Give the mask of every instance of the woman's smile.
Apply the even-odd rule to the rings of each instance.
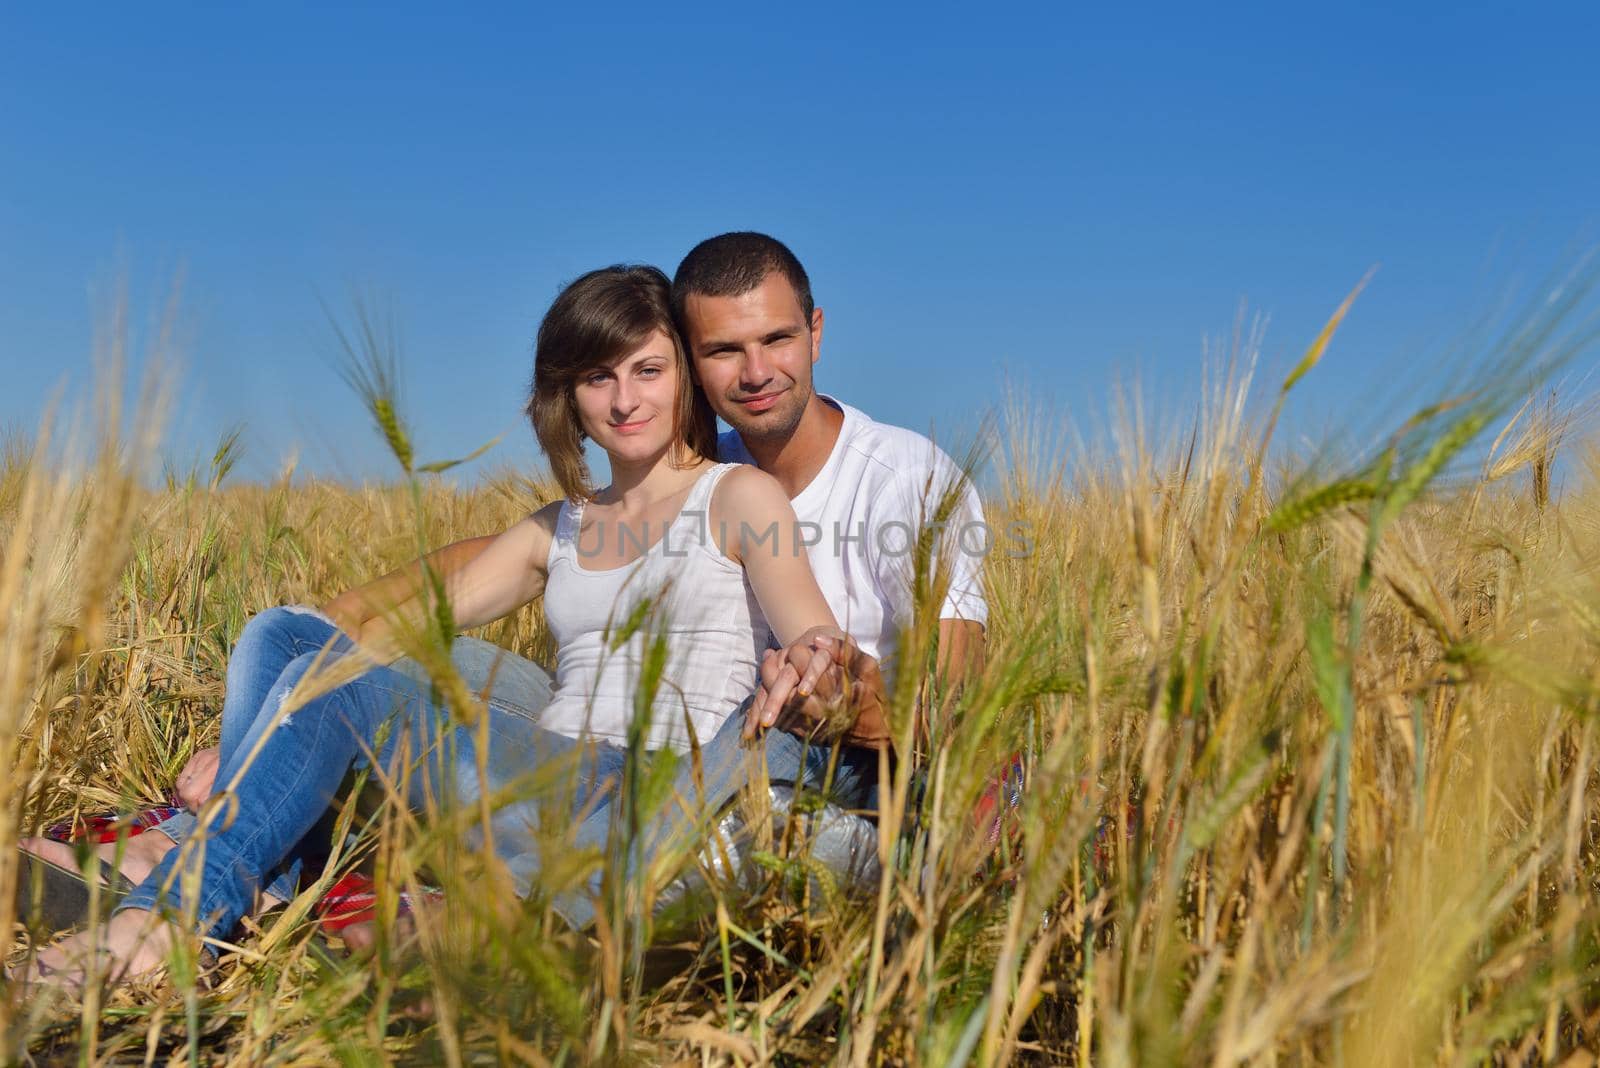
[[[655,416],[651,416],[626,422],[610,422],[609,425],[614,432],[623,435],[630,435],[641,430],[654,420]]]

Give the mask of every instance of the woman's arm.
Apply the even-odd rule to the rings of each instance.
[[[322,606],[321,611],[347,634],[357,634],[370,619],[393,611],[398,606],[412,600],[422,587],[424,565],[447,578],[475,558],[498,539],[498,535],[485,535],[459,541],[432,551],[420,559],[338,595]]]
[[[561,504],[553,502],[506,530],[468,564],[446,578],[446,588],[456,627],[464,630],[480,626],[508,615],[542,595],[547,577],[548,557]]]
[[[793,509],[779,482],[755,467],[743,466],[728,472],[718,484],[710,505],[710,520],[725,554],[744,568],[769,627],[781,645],[790,646],[815,634],[843,635],[813,575]],[[776,537],[767,537],[775,529]]]
[[[507,615],[543,594],[548,556],[560,504],[556,501],[492,538],[473,540],[486,542],[462,562],[448,561],[455,565],[443,574],[445,590],[456,629],[471,629]],[[357,595],[376,588],[381,597],[343,595],[336,602],[350,596],[353,609],[342,618],[330,610],[329,615],[376,660],[389,661],[401,654],[394,638],[395,621],[415,619],[428,603],[421,564],[415,563],[352,593]],[[448,548],[468,545],[464,541]]]
[[[754,468],[744,466],[725,475],[711,503],[711,520],[727,555],[744,566],[752,588],[774,634],[786,648],[785,661],[803,665],[792,679],[770,689],[764,686],[748,715],[744,734],[751,737],[758,727],[780,726],[803,734],[815,730],[824,717],[779,719],[791,690],[803,697],[837,658],[846,657],[860,686],[852,688],[848,700],[848,723],[836,724],[837,736],[849,744],[873,747],[887,746],[889,736],[882,713],[881,682],[875,661],[858,651],[839,627],[813,575],[792,505],[776,480]],[[777,538],[766,536],[776,527]]]

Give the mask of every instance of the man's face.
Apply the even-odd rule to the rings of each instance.
[[[818,358],[823,320],[822,309],[815,309],[809,322],[792,287],[780,273],[770,272],[756,288],[737,296],[722,298],[693,293],[685,302],[684,319],[696,374],[714,411],[747,441],[787,439],[799,424],[813,394],[811,369]]]

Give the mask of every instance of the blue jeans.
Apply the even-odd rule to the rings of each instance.
[[[702,841],[708,824],[748,783],[765,781],[826,790],[826,799],[846,809],[876,809],[879,757],[877,751],[841,745],[836,759],[832,747],[809,742],[782,731],[767,731],[753,747],[747,748],[741,738],[748,700],[700,748],[698,769],[688,754],[680,754],[678,768],[668,802],[641,822],[629,860],[629,874],[672,847],[694,850]],[[573,928],[584,929],[593,919],[601,888],[601,873],[594,874],[583,892],[560,894],[551,902],[554,908]],[[575,829],[575,846],[604,850],[616,813],[612,794]],[[521,893],[526,893],[539,864],[536,851],[506,858]]]
[[[395,775],[411,805],[470,805],[478,799],[477,740],[471,728],[454,728],[418,667],[405,663],[374,669],[280,717],[282,700],[313,667],[349,652],[350,642],[323,618],[304,610],[282,608],[266,611],[248,623],[229,661],[217,790],[231,788],[231,802],[202,835],[190,816],[164,826],[180,844],[121,904],[121,908],[192,910],[207,934],[226,937],[263,887],[285,900],[293,896],[301,842],[329,807],[350,768],[370,764]],[[614,746],[593,745],[537,727],[537,714],[549,700],[550,680],[537,667],[481,642],[462,639],[452,653],[468,684],[489,696],[487,785],[493,794],[510,793],[537,768],[562,760],[570,767],[572,789],[559,798],[570,814],[593,808],[574,831],[578,847],[604,847],[613,815],[610,803],[591,804],[622,769],[622,751]],[[699,777],[689,760],[682,762],[675,787],[690,813],[671,803],[640,828],[635,859],[647,859],[731,799],[763,759],[771,780],[819,785],[829,765],[829,750],[773,731],[753,755],[738,740],[742,715],[736,713],[701,749]],[[529,893],[540,869],[538,839],[531,831],[545,814],[538,800],[501,804],[490,819],[496,848],[509,867],[519,893]],[[853,808],[864,804],[876,778],[877,754],[843,748],[832,778],[834,799]],[[575,927],[592,920],[601,877],[597,873],[582,890],[561,895],[552,904]],[[176,875],[179,862],[200,869],[196,888]],[[396,753],[419,754],[404,770],[396,767]]]
[[[265,732],[287,686],[273,689],[298,658],[308,658],[292,675],[296,680],[337,633],[329,621],[318,613],[299,606],[272,608],[249,620],[230,656],[219,743],[218,790],[225,785],[231,759],[250,753],[243,744]],[[511,752],[549,702],[553,683],[542,668],[482,639],[460,637],[451,649],[454,666],[471,688],[487,697],[492,719],[492,732],[512,764],[516,755]],[[325,857],[327,842],[300,841],[275,867],[265,873],[265,891],[285,902],[295,897],[303,865]],[[180,846],[195,838],[200,825],[196,813],[183,810],[157,828]],[[429,681],[424,668],[405,658],[390,666],[427,692]],[[596,755],[597,781],[615,774],[621,763],[620,753]],[[412,726],[424,729],[429,737],[445,719],[435,708],[431,717],[417,717]],[[531,762],[531,752],[521,755]]]

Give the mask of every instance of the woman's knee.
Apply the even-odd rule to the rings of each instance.
[[[320,616],[302,609],[281,606],[268,609],[253,616],[243,628],[233,653],[235,657],[276,653],[281,656],[293,657],[310,648],[323,646],[336,632],[335,628]]]
[[[345,672],[337,666],[341,658],[318,646],[291,659],[280,673],[263,704],[262,714],[277,718],[284,727],[292,725],[321,732],[325,724],[334,728],[326,737],[341,737],[347,731],[367,746],[375,745],[380,731],[406,729],[406,716],[395,716],[412,699],[385,679],[383,669],[368,671],[328,688],[329,671]]]
[[[253,694],[261,696],[298,652],[292,616],[276,607],[253,616],[245,625],[229,656],[227,681],[230,702],[237,704],[238,699]],[[251,700],[250,718],[254,718],[254,705],[259,696]]]
[[[251,617],[246,623],[235,645],[235,655],[267,645],[275,645],[283,640],[293,617],[281,607],[272,607]]]
[[[269,696],[268,705],[281,706],[305,677],[314,673],[321,667],[326,668],[330,663],[330,659],[319,651],[300,653],[292,657],[281,670]],[[321,704],[326,702],[313,701],[306,704]]]

